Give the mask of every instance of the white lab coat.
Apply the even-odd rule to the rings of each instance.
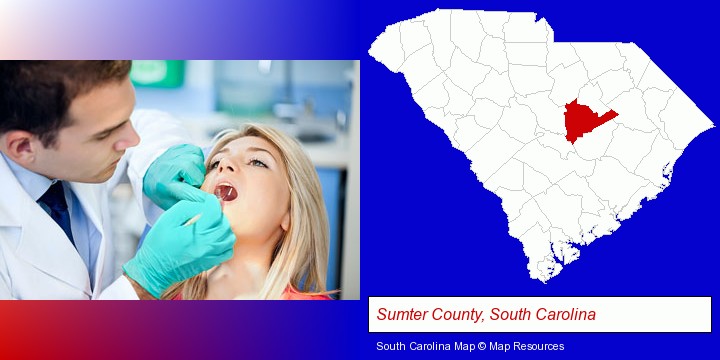
[[[32,198],[26,193],[5,162],[0,157],[0,299],[138,299],[136,294],[127,279],[114,271],[114,246],[112,240],[112,222],[109,216],[109,196],[112,188],[124,179],[130,181],[137,200],[142,206],[145,214],[157,213],[149,199],[142,195],[142,179],[149,165],[170,146],[189,142],[189,135],[179,122],[162,112],[138,110],[131,115],[131,120],[142,141],[138,146],[128,149],[118,165],[115,173],[111,179],[101,184],[70,183],[70,187],[79,200],[87,217],[101,233],[101,240],[95,268],[95,286],[92,291],[87,267],[65,234]],[[147,219],[152,223],[156,219]]]

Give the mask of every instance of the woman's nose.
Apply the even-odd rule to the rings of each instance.
[[[221,158],[219,165],[218,172],[221,173],[226,172],[224,171],[234,172],[235,170],[231,162],[226,158],[222,159]]]

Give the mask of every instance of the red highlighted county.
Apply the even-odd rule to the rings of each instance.
[[[566,139],[572,144],[583,135],[592,131],[599,126],[609,121],[618,116],[618,114],[613,109],[600,116],[591,110],[588,106],[578,104],[577,99],[566,105],[565,118],[565,125],[567,132]]]

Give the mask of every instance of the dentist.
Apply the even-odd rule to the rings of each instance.
[[[156,299],[172,284],[189,278],[230,258],[235,238],[216,198],[197,189],[203,182],[205,171],[201,149],[187,144],[188,137],[183,128],[165,113],[134,111],[135,93],[129,78],[130,61],[0,61],[0,299]],[[147,218],[155,205],[167,210],[156,222],[136,256],[123,266],[123,275],[114,272],[114,246],[112,242],[112,220],[109,215],[109,193],[122,180],[129,180]],[[186,223],[199,214],[199,220],[191,224]]]

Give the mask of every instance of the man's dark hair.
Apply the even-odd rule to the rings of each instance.
[[[89,92],[99,86],[114,82],[120,82],[128,76],[131,65],[131,61],[0,61],[0,135],[12,130],[24,130],[36,135],[46,148],[55,144],[59,130],[70,125],[72,121],[68,115],[70,104],[76,98]]]

